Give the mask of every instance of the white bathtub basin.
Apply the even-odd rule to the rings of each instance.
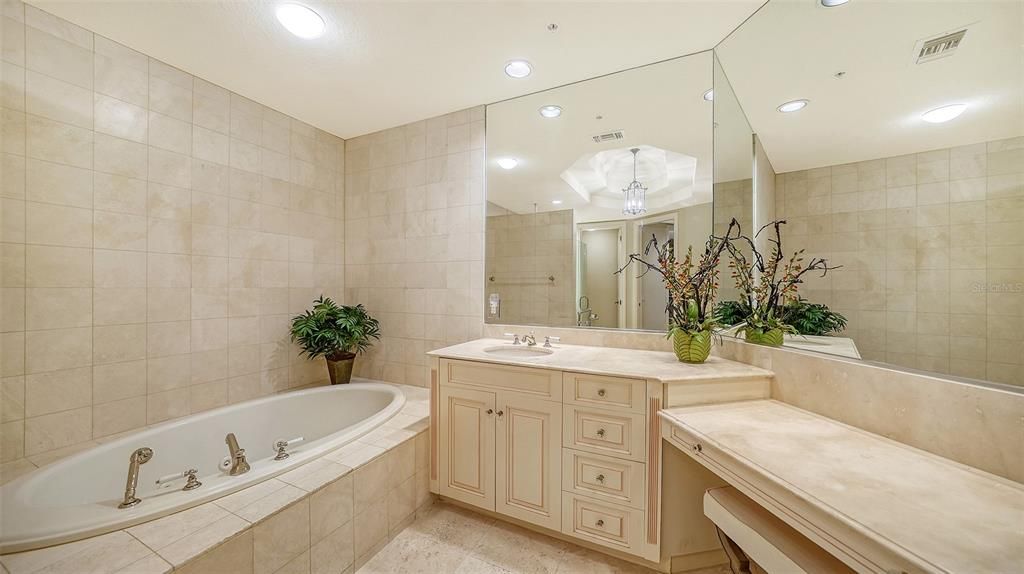
[[[292,392],[229,406],[173,421],[96,447],[51,464],[7,484],[0,489],[0,553],[26,550],[79,539],[139,524],[226,495],[290,470],[358,438],[384,423],[401,409],[406,399],[399,388],[381,383],[357,383]],[[137,493],[143,502],[129,509],[117,509],[124,492],[130,453],[141,447],[152,448],[153,458],[141,467]],[[228,453],[225,435],[234,432],[252,467],[249,473],[231,477],[218,466]],[[196,467],[202,487],[185,493],[182,480],[158,487],[155,478]],[[306,440],[288,448],[289,458],[274,462],[273,442],[280,439],[288,440],[300,436]]]

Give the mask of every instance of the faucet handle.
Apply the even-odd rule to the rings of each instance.
[[[511,337],[514,339],[512,345],[516,345],[520,344],[520,341],[519,336],[513,333],[504,333],[505,338],[506,337]]]
[[[279,439],[274,442],[273,449],[277,452],[273,460],[279,461],[287,458],[291,455],[285,450],[290,446],[299,442],[304,441],[304,437],[300,436],[289,440]]]
[[[551,343],[554,342],[560,342],[560,337],[554,336],[546,336],[545,338],[544,347],[548,348],[552,347]]]
[[[187,491],[200,487],[202,484],[197,478],[198,469],[191,468],[184,471],[167,475],[159,478],[155,481],[157,485],[161,485],[184,478],[186,479],[186,483],[182,488],[182,490]]]

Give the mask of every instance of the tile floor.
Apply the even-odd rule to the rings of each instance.
[[[357,574],[449,573],[460,574],[612,574],[653,574],[652,570],[625,562],[596,552],[447,504],[439,502],[399,534],[358,570]],[[729,574],[728,566],[698,570],[691,574]]]

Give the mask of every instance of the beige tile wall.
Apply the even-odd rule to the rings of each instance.
[[[0,309],[2,340],[2,461],[45,460],[47,455],[150,424],[323,379],[323,366],[300,359],[288,342],[288,319],[321,293],[342,296],[343,140],[29,6],[4,1],[2,91],[2,305]]]
[[[1024,386],[1024,278],[1024,137],[778,175],[776,182],[776,213],[789,222],[783,230],[786,251],[807,248],[809,255],[822,256],[843,267],[824,278],[809,278],[802,292],[808,299],[829,305],[849,318],[848,332],[865,357],[913,368]]]
[[[738,221],[743,234],[752,237],[756,232],[753,222],[753,179],[748,179],[717,183],[714,186],[713,228],[715,236],[723,236],[727,233],[729,225],[734,218]],[[738,300],[739,292],[736,288],[728,266],[729,258],[724,256],[719,267],[720,279],[717,301]]]
[[[576,320],[575,307],[574,227],[572,210],[561,210],[542,213],[493,215],[486,217],[486,276],[485,297],[495,292],[501,296],[500,322],[557,326],[573,326]]]
[[[425,385],[428,377],[425,351],[480,337],[483,319],[484,189],[483,178],[484,110],[481,106],[347,140],[345,170],[345,287],[347,301],[365,302],[370,312],[381,320],[383,339],[371,352],[357,360],[357,374],[387,381]]]

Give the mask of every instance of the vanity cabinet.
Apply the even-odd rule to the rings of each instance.
[[[648,469],[647,381],[643,380],[446,359],[441,358],[432,390],[438,398],[436,435],[438,493],[444,497],[619,551],[657,561],[656,529],[657,512],[647,509]]]
[[[547,528],[558,529],[561,524],[561,446],[562,406],[560,401],[545,400],[545,397],[560,397],[557,387],[552,389],[548,375],[529,377],[527,391],[508,390],[512,377],[523,374],[520,369],[494,366],[482,370],[476,365],[445,361],[447,365],[445,381],[440,390],[439,434],[440,444],[439,492],[443,496]]]

